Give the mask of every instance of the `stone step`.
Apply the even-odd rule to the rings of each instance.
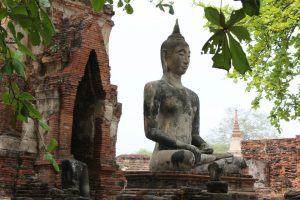
[[[47,198],[36,197],[38,198],[34,197],[14,197],[10,199],[13,200],[53,200],[53,198],[45,197]]]

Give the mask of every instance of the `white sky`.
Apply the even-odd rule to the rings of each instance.
[[[179,0],[175,1],[175,16],[162,12],[147,0],[137,0],[132,3],[134,10],[134,14],[128,15],[120,9],[115,9],[116,14],[113,18],[115,25],[112,30],[109,47],[110,51],[111,82],[118,86],[118,100],[122,105],[122,114],[118,129],[117,150],[117,155],[133,153],[142,148],[152,150],[154,147],[154,142],[147,139],[144,134],[143,123],[143,88],[146,82],[160,79],[162,75],[162,70],[160,60],[160,46],[165,39],[171,34],[176,18],[178,18],[181,32],[190,46],[191,52],[191,59],[189,68],[187,72],[183,77],[183,84],[197,93],[200,99],[200,136],[211,134],[210,130],[217,126],[225,115],[225,109],[229,107],[234,107],[246,109],[251,108],[250,103],[256,94],[245,92],[245,83],[241,82],[235,84],[232,80],[225,78],[226,71],[212,68],[211,55],[200,55],[201,48],[211,35],[208,31],[203,29],[203,25],[205,21],[203,18],[203,8],[191,5],[192,0]],[[281,137],[293,137],[297,134],[300,134],[300,123],[295,121],[282,124],[283,132]],[[272,105],[269,103],[265,103],[258,111],[268,113]],[[231,5],[233,0],[224,0],[223,5],[228,1]],[[212,3],[220,3],[216,0]]]

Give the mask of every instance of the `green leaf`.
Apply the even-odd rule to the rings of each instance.
[[[32,101],[36,100],[35,97],[33,97],[30,93],[26,92],[21,92],[20,96],[19,97],[20,100],[27,101]]]
[[[36,0],[28,0],[27,6],[28,6],[30,13],[33,18],[37,18],[39,13],[39,9],[37,3],[36,5]]]
[[[22,28],[27,29],[31,29],[32,25],[32,23],[31,19],[20,15],[12,15],[11,17],[14,19],[19,23]]]
[[[158,7],[160,10],[164,12],[165,11],[163,5],[160,3],[155,6]]]
[[[51,131],[51,129],[47,124],[47,123],[41,120],[39,120],[39,124],[43,129],[47,131]]]
[[[48,152],[52,152],[54,150],[58,147],[58,143],[56,139],[52,138],[47,146],[47,150]]]
[[[10,93],[8,92],[10,91],[5,91],[1,96],[1,98],[4,103],[8,105],[10,105],[13,99],[13,95]]]
[[[14,38],[16,38],[16,33],[15,28],[11,21],[9,21],[7,25]]]
[[[54,158],[52,161],[52,165],[54,168],[56,172],[60,172],[60,170],[59,166]]]
[[[18,43],[18,47],[20,51],[24,54],[29,56],[33,59],[35,60],[36,59],[34,55],[33,54],[30,49],[27,48],[27,47],[20,43]]]
[[[42,25],[40,30],[40,34],[41,34],[43,40],[43,44],[46,45],[50,44],[50,43],[52,39],[55,34],[55,29],[53,24],[46,12],[45,13],[42,9],[41,11],[41,21]]]
[[[8,16],[7,10],[4,8],[0,8],[0,20],[1,20],[6,17]]]
[[[24,37],[23,33],[19,32],[17,32],[17,40],[19,41],[23,39]]]
[[[243,9],[238,9],[240,10],[234,10],[231,14],[229,21],[227,22],[227,26],[229,27],[235,24],[244,18],[245,18],[245,14]]]
[[[17,117],[20,121],[25,122],[23,121],[27,122],[28,121],[29,113],[28,108],[27,110],[26,106],[22,106],[21,109],[20,113],[17,115]]]
[[[117,6],[118,7],[123,7],[123,5],[124,5],[122,0],[119,0]]]
[[[102,10],[104,6],[105,0],[90,0],[92,6],[94,10],[98,12]]]
[[[16,82],[12,82],[11,85],[11,89],[12,89],[15,96],[19,96],[20,92],[20,90]]]
[[[220,15],[219,11],[215,8],[211,7],[206,7],[204,8],[205,16],[207,19],[207,20],[216,25],[221,26],[220,23]]]
[[[51,154],[52,153],[46,152],[44,156],[44,159],[50,161],[50,163],[53,159],[53,155]]]
[[[126,4],[124,8],[126,10],[127,14],[132,14],[133,13],[133,9],[131,5],[130,4]]]
[[[224,13],[222,12],[220,12],[220,23],[221,27],[226,28],[225,17]]]
[[[215,54],[212,59],[213,61],[213,67],[215,68],[224,69],[228,71],[230,71],[229,70],[231,66],[231,56],[228,44],[228,39],[227,41],[226,33],[223,32],[220,38],[221,38],[219,42],[218,48]]]
[[[257,15],[259,15],[260,4],[260,0],[242,0],[243,9],[246,14],[250,16]]]
[[[14,0],[6,0],[2,2],[5,3],[8,7],[12,8],[18,5],[17,4]]]
[[[29,111],[29,116],[34,119],[39,119],[39,121],[42,117],[40,113],[37,109],[32,103],[28,101],[24,101],[23,103],[27,108]]]
[[[23,53],[21,51],[17,50],[14,52],[13,51],[13,56],[11,56],[15,59],[20,60],[23,58]]]
[[[30,40],[32,44],[33,45],[35,46],[40,45],[41,42],[39,33],[34,29],[30,29],[32,30],[29,30],[29,35],[28,35]]]
[[[41,21],[48,31],[50,31],[51,35],[54,36],[56,32],[55,33],[55,28],[51,20],[48,15],[45,11],[41,10]]]
[[[11,75],[13,72],[13,66],[11,62],[11,59],[6,59],[4,64],[1,69],[2,73],[4,73],[8,75]]]
[[[251,69],[249,65],[248,61],[244,52],[242,48],[238,42],[232,37],[230,33],[228,34],[229,40],[230,51],[232,58],[232,63],[234,67],[240,74],[244,75],[246,71],[251,71]]]
[[[219,44],[219,42],[221,38],[222,30],[219,30],[215,33],[214,33],[204,45],[202,48],[201,54],[207,54],[205,53],[213,54],[215,53]]]
[[[52,40],[52,36],[51,32],[47,30],[47,27],[43,26],[43,28],[40,32],[42,39],[42,43],[47,46],[48,45],[50,44]]]
[[[172,5],[170,5],[169,8],[169,14],[174,15],[174,9]]]
[[[19,15],[23,15],[27,16],[28,14],[26,7],[23,5],[19,5],[21,6],[18,6],[12,9],[12,14]]]
[[[18,75],[22,76],[20,77],[24,77],[26,76],[25,71],[25,64],[21,62],[17,59],[13,58],[12,61],[12,65],[13,63],[14,68]]]
[[[229,31],[236,36],[239,40],[240,41],[246,40],[249,41],[251,40],[250,34],[246,28],[241,26],[233,26],[229,28]]]

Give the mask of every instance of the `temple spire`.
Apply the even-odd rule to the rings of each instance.
[[[235,112],[233,126],[232,134],[230,143],[229,152],[236,156],[242,156],[241,151],[241,146],[242,136],[239,125],[238,118],[237,110],[235,110]]]
[[[238,119],[237,108],[235,111],[234,121],[233,126],[232,137],[242,137],[239,125]]]

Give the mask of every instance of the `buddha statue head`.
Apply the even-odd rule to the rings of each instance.
[[[168,70],[168,65],[167,61],[174,52],[174,50],[177,48],[175,47],[181,46],[187,48],[188,48],[188,52],[189,50],[189,46],[182,35],[181,36],[180,29],[178,24],[178,20],[176,18],[176,21],[172,34],[162,43],[161,48],[161,61],[163,70],[163,74],[165,74]],[[187,53],[189,54],[189,52]]]

